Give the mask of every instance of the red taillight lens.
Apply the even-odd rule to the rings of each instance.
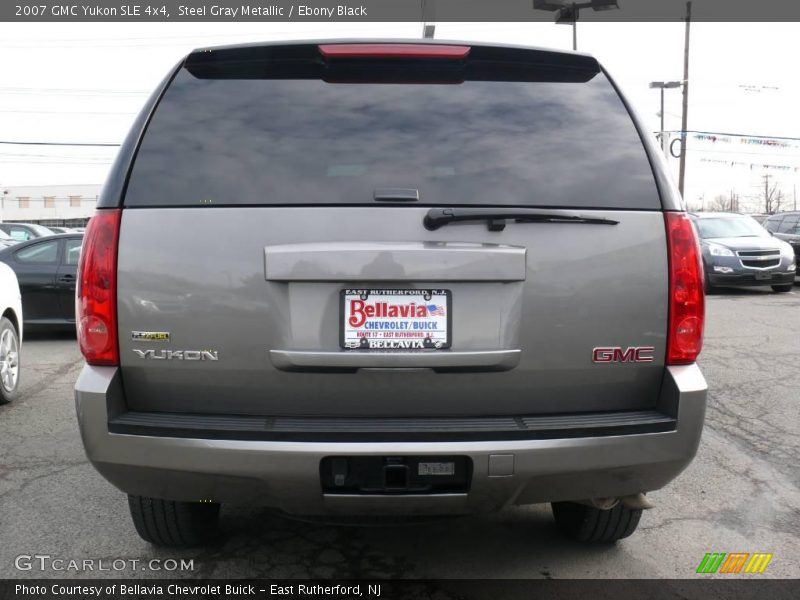
[[[119,362],[116,305],[116,281],[117,251],[121,213],[120,208],[111,210],[98,210],[86,228],[78,271],[76,295],[76,316],[79,345],[87,363],[93,365],[117,366]]]
[[[424,44],[385,43],[375,44],[354,43],[352,44],[323,44],[318,46],[321,55],[326,58],[429,58],[462,59],[468,55],[471,48],[467,46]]]
[[[665,212],[665,219],[668,248],[669,270],[669,325],[666,362],[669,365],[689,364],[694,362],[701,351],[704,319],[703,269],[697,237],[689,217],[685,213]]]

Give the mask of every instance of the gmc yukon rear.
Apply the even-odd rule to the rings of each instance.
[[[87,456],[102,475],[127,495],[134,524],[142,538],[160,545],[199,544],[213,532],[220,504],[257,504],[299,514],[453,514],[497,510],[509,505],[551,502],[558,527],[574,540],[612,542],[632,534],[650,501],[643,494],[664,487],[688,465],[697,450],[704,417],[707,385],[694,361],[701,349],[704,303],[697,239],[655,146],[603,68],[589,55],[528,48],[452,43],[326,41],[203,49],[187,55],[154,92],[122,147],[85,236],[77,293],[79,340],[87,362],[76,385],[77,412]]]

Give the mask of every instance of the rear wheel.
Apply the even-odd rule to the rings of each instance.
[[[771,286],[774,292],[780,293],[784,293],[789,292],[793,289],[793,284],[785,284],[783,285],[775,285]]]
[[[201,544],[213,538],[216,532],[220,505],[215,503],[178,502],[147,497],[128,495],[128,502],[134,525],[141,538],[157,546],[191,546]]]
[[[552,507],[553,514],[557,526],[563,535],[571,539],[582,542],[588,542],[611,543],[629,536],[634,532],[638,525],[642,513],[642,509],[630,509],[619,503],[613,508],[609,510],[604,510],[572,502],[553,502]]]
[[[20,369],[19,352],[19,339],[17,331],[13,324],[6,317],[0,317],[0,404],[6,403],[15,399],[18,394]]]

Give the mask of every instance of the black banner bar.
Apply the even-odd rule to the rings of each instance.
[[[613,600],[645,599],[650,600],[780,600],[800,597],[800,580],[768,580],[746,575],[735,579],[712,576],[690,580],[380,580],[341,580],[337,581],[289,580],[206,580],[122,579],[0,580],[0,600],[163,600],[288,600],[347,599],[396,600],[405,598],[447,600],[465,599],[520,600],[572,599]]]
[[[305,0],[130,0],[92,0],[75,2],[68,0],[3,0],[0,4],[0,21],[11,22],[347,22],[412,22],[416,21],[465,22],[553,22],[560,6],[573,6],[572,0]],[[793,0],[695,0],[692,9],[692,20],[703,22],[765,22],[800,21],[800,2]],[[639,22],[682,21],[686,14],[686,0],[581,0],[576,3],[579,21]]]

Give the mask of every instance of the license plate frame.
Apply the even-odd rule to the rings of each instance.
[[[437,288],[345,288],[340,290],[339,325],[339,344],[341,349],[351,351],[397,351],[420,350],[437,351],[450,349],[452,342],[452,290]],[[354,315],[348,302],[350,299],[365,302],[363,308],[374,306],[374,315],[359,315],[365,319],[362,325],[355,327],[348,322],[348,317]],[[390,304],[397,306],[413,306],[416,311],[421,306],[425,306],[426,315],[389,316]],[[417,330],[408,323],[426,323],[436,325],[433,329],[422,328]],[[385,324],[361,330],[368,322]],[[436,305],[438,314],[429,314],[429,305]],[[370,335],[359,336],[356,334],[359,330]],[[438,313],[444,303],[444,316]],[[384,302],[385,306],[381,308],[376,307],[379,302]],[[441,324],[446,328],[442,335]],[[399,323],[407,323],[402,328]],[[433,335],[424,336],[425,332]],[[394,326],[387,325],[395,322]]]
[[[755,275],[755,279],[759,281],[768,281],[772,279],[772,273],[768,272],[756,272]]]

